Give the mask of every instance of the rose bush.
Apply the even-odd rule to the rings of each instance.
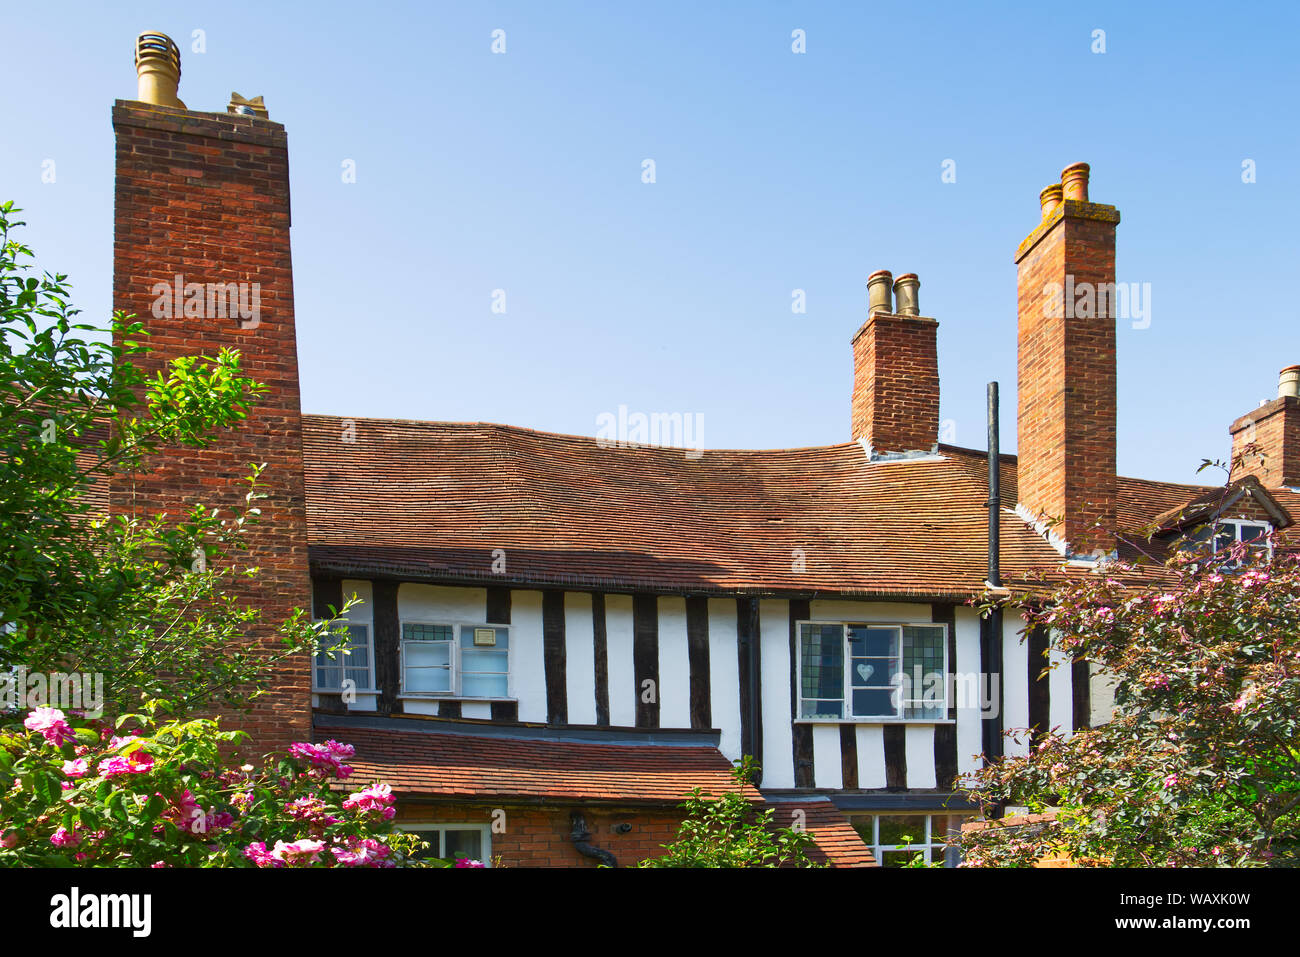
[[[448,862],[413,860],[413,854],[427,846],[416,835],[394,832],[395,805],[391,789],[382,783],[346,790],[352,747],[335,741],[295,744],[268,767],[226,768],[223,754],[245,737],[243,732],[222,730],[215,719],[163,720],[162,703],[152,703],[143,714],[128,714],[111,723],[39,707],[0,729],[0,866],[195,867],[340,867],[451,866]]]
[[[1029,753],[996,760],[970,778],[970,796],[986,805],[1023,806],[1034,812],[1054,810],[1056,820],[1034,828],[984,828],[963,839],[967,865],[1026,865],[1047,853],[1064,853],[1078,863],[1123,866],[1295,866],[1300,863],[1300,563],[1295,556],[1238,546],[1229,554],[1176,553],[1156,577],[1114,565],[1057,589],[1047,600],[1022,608],[1031,626],[1049,629],[1052,646],[1066,657],[1093,661],[1114,681],[1115,715],[1107,724],[1070,734],[1057,728],[1037,736]]]

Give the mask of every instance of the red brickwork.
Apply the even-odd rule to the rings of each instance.
[[[399,799],[397,824],[442,824],[465,823],[492,825],[496,809],[505,813],[496,817],[504,829],[490,836],[492,856],[508,867],[598,867],[599,861],[579,853],[571,838],[570,812],[576,810],[582,813],[589,834],[588,843],[614,854],[619,867],[631,866],[638,861],[662,855],[663,847],[676,839],[683,814],[677,810],[616,809],[576,806],[520,807],[501,804],[477,806],[463,805],[427,805]],[[615,827],[622,824],[631,825],[625,833],[617,833]]]
[[[214,355],[222,346],[241,349],[247,374],[270,387],[246,423],[209,447],[161,457],[148,472],[114,484],[109,493],[112,510],[143,515],[164,510],[177,515],[183,506],[198,501],[212,507],[237,505],[248,488],[242,481],[252,464],[264,462],[262,521],[249,533],[250,553],[242,561],[262,570],[242,587],[241,598],[263,612],[265,625],[249,638],[269,646],[274,625],[288,617],[293,607],[310,608],[299,391],[290,246],[290,209],[286,136],[281,125],[253,117],[203,113],[118,100],[113,111],[116,145],[114,306],[142,319],[155,352],[141,363],[152,373],[166,360],[187,355]],[[310,670],[306,657],[278,669],[271,688],[237,724],[254,734],[253,748],[265,750],[310,737]],[[172,283],[179,273],[187,283],[260,283],[260,313],[257,324],[236,318],[154,317],[155,283]]]
[[[1237,480],[1253,474],[1266,487],[1275,488],[1279,486],[1300,487],[1300,399],[1288,396],[1278,398],[1266,403],[1247,415],[1236,420],[1231,426],[1233,462],[1241,457],[1242,461],[1233,469],[1232,478]],[[1248,445],[1255,445],[1255,450],[1244,452]]]
[[[1064,518],[1053,530],[1078,553],[1115,547],[1108,531],[1115,528],[1116,436],[1116,331],[1112,293],[1115,276],[1115,235],[1120,213],[1113,207],[1068,199],[1022,243],[1017,253],[1019,333],[1018,372],[1018,501],[1038,515]],[[1083,315],[1076,295],[1084,282],[1094,286],[1096,315]],[[1074,298],[1064,294],[1071,283],[1077,292]]]
[[[875,452],[930,451],[938,441],[939,417],[939,382],[937,352],[937,321],[930,318],[876,312],[871,315],[853,339],[854,381],[852,400],[852,437],[855,442],[865,438]]]

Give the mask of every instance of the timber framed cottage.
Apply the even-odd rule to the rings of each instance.
[[[152,361],[237,347],[249,374],[270,388],[246,424],[208,449],[183,452],[109,490],[115,510],[174,508],[199,496],[211,506],[238,502],[249,462],[265,462],[263,520],[251,535],[251,560],[262,569],[245,597],[271,620],[360,598],[347,617],[351,655],[284,665],[246,723],[266,749],[309,738],[353,743],[358,777],[381,777],[399,793],[402,825],[432,834],[440,853],[520,866],[626,864],[654,854],[674,836],[685,794],[731,788],[731,762],[752,754],[763,769],[749,795],[814,834],[818,855],[838,867],[896,863],[920,849],[942,858],[944,837],[976,811],[954,794],[954,781],[1010,728],[1079,728],[1107,716],[1107,684],[1084,662],[1062,661],[1043,678],[1045,635],[1022,636],[1023,621],[982,618],[970,604],[989,576],[988,453],[939,444],[938,321],[921,315],[916,275],[871,274],[867,317],[852,334],[851,428],[841,445],[764,452],[604,447],[594,439],[495,425],[302,415],[299,398],[286,133],[257,101],[236,97],[225,114],[187,109],[176,97],[180,53],[162,34],[143,34],[137,46],[140,99],[116,102],[114,307],[140,316],[151,333]],[[1116,326],[1104,297],[1097,310],[1061,308],[1063,288],[1114,289],[1117,209],[1088,199],[1088,166],[1078,163],[1041,194],[1041,216],[1019,247],[1018,456],[1000,455],[999,562],[1004,577],[1090,567],[1153,524],[1158,548],[1212,513],[1222,535],[1245,539],[1291,526],[1300,509],[1300,405],[1296,366],[1284,371],[1279,397],[1232,424],[1234,447],[1263,449],[1244,463],[1226,500],[1212,489],[1116,476]],[[179,306],[192,290],[245,289],[254,283],[258,306],[214,318]],[[179,286],[176,310],[155,310],[158,284]]]

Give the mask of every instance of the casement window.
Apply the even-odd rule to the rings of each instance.
[[[373,691],[373,653],[370,628],[365,624],[338,623],[334,630],[346,629],[347,635],[346,640],[333,632],[324,640],[328,648],[337,648],[332,655],[323,649],[316,655],[313,670],[313,691],[320,693],[341,693],[344,689],[343,681],[349,681],[353,683],[350,687],[352,691]]]
[[[509,697],[509,626],[421,622],[403,622],[401,650],[402,673],[401,694],[414,696],[433,695],[467,698],[499,699]]]
[[[1271,546],[1267,538],[1273,529],[1270,523],[1243,519],[1219,519],[1197,529],[1189,538],[1196,547],[1210,546],[1212,554],[1226,553],[1239,543],[1246,543],[1248,551],[1262,558],[1271,555]]]
[[[850,821],[865,843],[871,846],[877,862],[884,867],[902,867],[910,863],[919,852],[927,863],[942,862],[948,867],[955,867],[960,861],[959,847],[948,847],[947,839],[960,834],[961,825],[966,818],[959,815],[922,813],[892,814],[852,815]]]
[[[486,825],[462,824],[403,824],[398,830],[416,833],[429,844],[428,850],[416,853],[415,858],[439,858],[447,860],[469,859],[481,862],[486,867],[490,867],[490,827]]]
[[[801,719],[851,720],[935,720],[947,717],[947,626],[942,624],[874,624],[839,622],[800,622],[799,627],[798,686],[800,695],[798,714]]]

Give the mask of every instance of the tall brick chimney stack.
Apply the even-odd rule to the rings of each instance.
[[[1300,487],[1300,365],[1293,365],[1281,370],[1277,398],[1268,401],[1252,412],[1237,419],[1231,426],[1233,466],[1231,476],[1234,481],[1253,475],[1266,487]]]
[[[143,515],[164,511],[175,516],[194,501],[223,508],[241,504],[250,465],[263,463],[261,521],[248,532],[249,553],[240,557],[241,567],[256,565],[261,571],[245,585],[240,598],[262,611],[264,625],[248,637],[269,650],[279,649],[272,632],[296,608],[311,609],[290,241],[290,204],[286,134],[282,125],[253,116],[200,112],[174,106],[180,54],[165,35],[144,34],[136,48],[142,101],[115,101],[112,116],[116,139],[114,307],[136,315],[148,331],[153,352],[139,362],[152,374],[171,358],[216,354],[223,346],[240,350],[247,374],[270,387],[245,422],[202,450],[186,450],[160,457],[147,472],[113,483],[109,498],[114,512]],[[252,713],[235,722],[254,736],[249,749],[265,751],[310,738],[311,695],[310,662],[305,658],[278,667],[267,694],[255,700]]]
[[[1060,519],[1048,532],[1064,543],[1070,554],[1084,556],[1114,549],[1116,462],[1116,395],[1115,238],[1120,216],[1117,208],[1088,201],[1089,166],[1080,162],[1064,169],[1061,183],[1047,187],[1040,195],[1042,220],[1017,249],[1019,337],[1018,360],[1018,493],[1020,514],[1033,521]]]
[[[872,453],[931,452],[937,444],[939,425],[939,383],[937,357],[937,320],[919,316],[919,279],[912,273],[894,279],[888,271],[880,270],[868,277],[870,304],[868,318],[853,338],[854,380],[851,407],[852,438],[867,445]]]

